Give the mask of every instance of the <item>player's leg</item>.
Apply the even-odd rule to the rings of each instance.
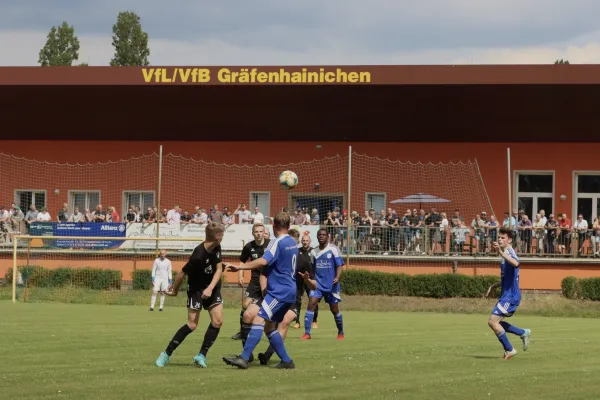
[[[503,319],[499,323],[506,333],[510,333],[516,335],[520,337],[523,343],[523,350],[526,351],[528,350],[531,334],[531,329],[523,329],[516,326],[512,325]],[[507,312],[504,317],[506,318],[512,316],[516,310],[517,306],[512,306],[508,303],[504,303],[504,305],[501,305],[501,308],[511,312]]]
[[[334,317],[335,322],[338,329],[338,333],[337,340],[343,340],[344,338],[343,319],[342,314],[339,309],[339,304],[342,300],[339,292],[334,293],[326,293],[324,296],[325,301],[329,304],[332,313]]]
[[[487,323],[496,334],[498,339],[502,344],[505,350],[504,359],[508,359],[516,354],[516,350],[514,349],[507,336],[507,332],[515,334],[522,338],[524,351],[528,348],[531,331],[522,329],[511,325],[503,320],[508,317],[511,317],[517,309],[517,305],[512,305],[507,302],[498,302],[495,307]]]
[[[515,350],[510,342],[504,329],[500,323],[504,317],[499,315],[492,314],[488,320],[488,326],[493,330],[503,347],[504,351],[504,359],[506,360],[510,358],[516,354],[516,350]]]
[[[300,310],[297,302],[285,315],[281,323],[278,324],[277,329],[283,340],[287,337],[288,330],[291,323],[295,321],[298,317]],[[270,359],[275,351],[271,344],[264,353],[259,353],[258,357],[261,365],[267,365]]]
[[[323,296],[319,290],[314,290],[310,292],[309,302],[305,316],[304,322],[305,328],[305,334],[301,338],[302,340],[306,340],[311,338],[311,330],[314,318],[314,311],[317,306],[319,299]]]
[[[179,345],[183,342],[186,337],[196,329],[199,320],[200,312],[200,308],[189,308],[196,305],[195,304],[192,297],[188,302],[188,313],[187,323],[180,328],[169,343],[165,351],[161,353],[156,361],[156,366],[162,367],[167,364],[169,358]]]
[[[319,307],[318,302],[314,310],[313,311],[314,313],[312,325],[312,329],[317,329],[318,327],[318,321]],[[306,290],[306,294],[308,299],[309,304],[310,302],[310,296],[311,288],[310,290],[307,286]],[[319,301],[320,303],[320,298]]]
[[[165,292],[167,291],[168,287],[168,281],[166,280],[162,280],[160,286],[160,296],[159,311],[162,311],[164,306],[165,298],[166,297]]]
[[[203,342],[199,354],[192,360],[200,367],[207,368],[206,361],[206,357],[209,350],[216,340],[219,334],[223,321],[223,306],[222,302],[218,302],[207,308],[210,316],[210,322],[205,334]],[[218,297],[220,300],[220,292]]]
[[[247,292],[246,291],[246,296],[242,305],[240,312],[240,317],[239,321],[240,325],[240,329],[239,332],[232,336],[233,341],[234,340],[241,340],[242,338],[242,331],[244,323],[243,321],[245,312],[249,306],[254,300],[253,298],[249,297],[249,293]]]
[[[153,311],[154,309],[157,297],[160,290],[161,281],[159,280],[155,280],[155,282],[153,284],[151,299],[151,302],[149,311]]]

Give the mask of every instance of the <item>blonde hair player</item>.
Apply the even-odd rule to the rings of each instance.
[[[224,235],[224,228],[220,223],[212,222],[206,226],[205,235],[206,239],[195,248],[188,261],[182,269],[182,273],[178,274],[172,288],[166,294],[176,297],[186,275],[188,279],[187,300],[187,323],[180,328],[169,343],[165,351],[160,354],[156,361],[157,367],[164,367],[168,362],[172,354],[188,335],[194,331],[198,325],[200,313],[203,308],[208,311],[210,318],[210,323],[206,331],[200,351],[192,360],[198,367],[207,368],[206,357],[208,351],[217,338],[223,322],[223,303],[221,293],[221,279],[223,271],[223,265],[221,259],[221,248],[220,244]]]
[[[154,309],[158,293],[160,293],[159,311],[163,311],[163,309],[165,298],[165,294],[167,290],[172,284],[172,262],[166,257],[167,253],[163,248],[159,253],[159,257],[154,260],[152,271],[152,279],[153,287],[150,307],[149,311],[154,311]]]

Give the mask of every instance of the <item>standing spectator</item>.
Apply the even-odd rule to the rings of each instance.
[[[40,222],[47,222],[51,221],[51,217],[46,207],[43,207],[40,212],[37,216],[37,221]]]
[[[179,205],[175,205],[172,209],[167,212],[167,217],[166,215],[167,223],[170,225],[179,225],[181,221],[181,218],[180,209]]]
[[[84,222],[94,222],[94,213],[88,208],[86,208],[84,214]]]
[[[259,224],[264,224],[264,220],[265,218],[263,214],[262,212],[261,214],[259,207],[257,206],[254,207],[254,212],[250,217],[250,223],[254,224],[261,223]]]
[[[557,249],[556,248],[556,243],[558,235],[559,227],[559,222],[555,219],[553,214],[548,215],[548,220],[545,226],[546,230],[546,247],[547,253],[551,254],[555,254]]]
[[[577,255],[580,256],[582,252],[583,246],[586,239],[588,227],[588,222],[584,219],[582,214],[578,214],[577,220],[575,222],[573,226],[574,232],[573,234],[576,241],[577,239]]]
[[[466,238],[470,231],[465,225],[464,221],[461,221],[460,224],[452,228],[453,240],[453,247],[454,255],[458,255],[464,251],[464,246],[466,242]]]
[[[84,215],[80,212],[78,207],[74,207],[74,212],[71,217],[71,222],[77,223],[84,222]]]
[[[311,214],[310,225],[320,225],[320,217],[317,209],[315,208],[313,208]]]
[[[68,222],[71,217],[71,216],[68,211],[68,204],[64,202],[62,209],[58,211],[57,216],[57,221],[63,223],[64,223]]]
[[[158,222],[161,223],[166,223],[167,221],[167,217],[168,211],[167,209],[163,209],[158,216]]]
[[[4,205],[0,205],[0,243],[8,243],[9,241],[9,226],[10,216],[9,212],[5,207]]]
[[[143,223],[156,223],[157,221],[157,217],[155,209],[151,207],[150,206],[147,210],[147,212],[144,216]]]
[[[531,253],[532,235],[532,223],[526,214],[522,214],[521,220],[518,224],[518,229],[520,233],[521,241],[521,249],[522,253],[527,254]]]
[[[430,254],[434,254],[436,251],[437,244],[440,243],[441,237],[440,225],[442,221],[442,216],[438,213],[436,208],[432,206],[430,214],[427,217],[425,221],[426,228],[428,232],[429,242],[429,250]]]
[[[23,226],[24,215],[20,207],[15,205],[14,206],[11,218],[11,227],[13,232],[17,234],[21,234],[24,231]]]
[[[220,224],[224,223],[223,222],[223,213],[219,210],[219,206],[215,204],[211,210],[210,209],[210,214],[209,216],[210,222],[216,222]]]
[[[126,215],[126,220],[128,223],[132,223],[136,222],[137,217],[134,206],[130,206]]]
[[[482,253],[484,252],[485,234],[485,227],[486,221],[483,220],[480,214],[476,215],[471,224],[471,227],[473,230],[475,238],[477,241],[478,252]]]
[[[224,226],[225,225],[231,225],[235,224],[235,216],[232,212],[228,207],[225,207],[224,210],[226,210],[225,213],[222,218]]]
[[[591,238],[592,248],[593,252],[593,256],[597,258],[600,257],[600,220],[599,218],[595,218],[593,222],[593,230]]]
[[[250,211],[246,209],[246,205],[243,203],[237,206],[239,207],[235,210],[234,214],[238,216],[238,223],[241,224],[250,224],[251,222],[251,215]]]
[[[187,210],[185,211],[184,212],[182,216],[181,214],[181,223],[184,224],[188,224],[191,222],[192,218],[192,217]]]
[[[464,217],[461,216],[460,213],[459,209],[455,209],[455,211],[451,221],[451,226],[454,227],[460,227],[462,226],[462,222],[464,222]]]
[[[545,228],[546,224],[542,218],[542,213],[537,213],[535,219],[533,223],[533,228],[536,241],[536,254],[540,255],[544,253],[544,251],[546,240],[545,235],[546,237],[546,232]]]
[[[207,224],[208,220],[208,216],[205,209],[204,208],[196,207],[196,212],[193,217],[192,219],[192,223],[201,224]]]
[[[440,214],[441,216],[441,220],[439,228],[440,232],[440,244],[442,253],[448,253],[447,248],[447,235],[449,228],[449,222],[447,216],[448,215],[444,212]]]
[[[486,253],[490,250],[493,243],[497,241],[498,229],[498,222],[495,215],[491,215],[489,221],[484,225],[486,232]],[[492,254],[491,250],[490,254]]]
[[[304,225],[305,221],[305,217],[303,213],[302,215],[302,210],[303,209],[297,208],[294,215],[293,221],[293,225]],[[339,219],[339,215],[335,216],[332,215],[333,220],[334,218],[334,225],[336,225],[335,221],[338,220]],[[337,222],[339,226],[339,221],[337,221]]]
[[[100,223],[102,222],[106,222],[107,218],[107,214],[106,213],[103,209],[103,207],[100,203],[98,206],[97,204],[96,210],[94,213],[94,222]]]
[[[571,230],[572,224],[570,220],[565,213],[563,213],[559,222],[560,230],[560,234],[558,239],[559,245],[558,252],[562,254],[563,250],[566,254],[570,254],[571,250]]]
[[[37,210],[35,205],[31,205],[30,208],[25,217],[25,221],[28,227],[33,222],[37,221],[37,217],[39,213]]]
[[[106,219],[107,222],[116,223],[120,222],[120,216],[117,212],[115,207],[113,206],[109,206],[107,210],[107,214]]]

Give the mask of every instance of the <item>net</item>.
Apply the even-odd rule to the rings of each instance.
[[[313,247],[317,246],[316,233],[321,226],[327,229],[332,242],[339,247],[349,268],[410,273],[458,272],[473,275],[480,274],[478,268],[495,267],[497,261],[489,255],[497,227],[491,223],[493,212],[476,162],[444,163],[413,163],[383,159],[355,153],[285,164],[230,165],[160,153],[120,161],[81,165],[50,163],[0,155],[1,196],[13,199],[25,214],[30,205],[49,208],[52,222],[35,220],[10,227],[4,222],[0,242],[0,273],[9,279],[13,259],[23,271],[24,300],[72,301],[84,288],[91,300],[119,304],[137,296],[132,271],[149,271],[159,248],[167,249],[177,271],[203,237],[206,221],[220,221],[227,227],[222,244],[223,256],[237,262],[244,244],[252,240],[252,222],[263,222],[272,237],[272,218],[280,211],[288,212],[292,220],[292,227],[309,236]],[[99,204],[112,210],[105,222],[73,221],[74,208],[94,210]],[[298,185],[292,190],[282,189],[278,177],[283,170],[292,170],[298,176]],[[60,289],[47,290],[48,280],[66,282]],[[20,233],[30,235],[18,239],[16,253],[12,251],[12,237]],[[67,221],[56,222],[63,203],[67,203],[65,215]],[[96,275],[101,269],[122,271],[118,280],[116,274]],[[235,287],[236,275],[226,275],[227,283]],[[101,287],[81,287],[104,281]],[[69,236],[82,239],[63,239]],[[63,268],[72,268],[75,274]]]

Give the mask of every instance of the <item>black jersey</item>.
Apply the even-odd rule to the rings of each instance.
[[[255,260],[262,257],[271,239],[265,239],[262,245],[258,245],[255,240],[247,243],[244,247],[240,256],[240,262],[245,263]],[[251,270],[251,279],[249,285],[260,287],[260,282],[261,268]]]
[[[210,285],[217,269],[217,265],[221,262],[221,245],[217,246],[211,253],[204,246],[204,242],[203,242],[195,248],[188,261],[182,269],[182,272],[188,276],[188,290],[193,291],[199,291],[203,290]],[[216,285],[220,287],[220,282]]]
[[[307,250],[302,247],[298,249],[297,273],[309,272],[310,279],[314,280],[315,279],[313,267],[313,262],[311,254],[312,248],[307,249]],[[297,276],[296,278],[297,290],[297,296],[301,297],[305,290],[305,282],[301,277]]]

